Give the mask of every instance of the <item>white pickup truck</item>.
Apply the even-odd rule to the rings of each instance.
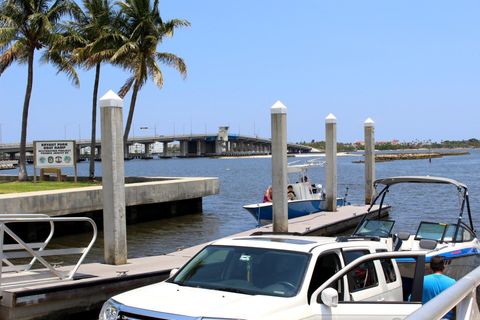
[[[99,319],[103,320],[176,319],[180,320],[281,319],[402,319],[420,307],[424,268],[424,254],[411,252],[387,252],[386,246],[380,242],[366,239],[314,237],[266,234],[219,240],[205,247],[179,270],[172,270],[171,277],[165,281],[126,292],[113,297],[104,304]],[[413,257],[417,263],[415,274],[403,278],[393,257]]]

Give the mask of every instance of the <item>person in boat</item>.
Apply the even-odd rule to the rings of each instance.
[[[292,185],[288,185],[287,190],[288,201],[289,200],[294,200],[296,199],[296,195],[293,189],[293,186]]]
[[[308,183],[308,178],[305,174],[304,176],[300,177],[300,181],[298,182],[303,183]],[[311,184],[308,184],[308,186],[310,193],[316,193],[316,191],[313,187],[315,186]]]
[[[425,276],[424,281],[422,297],[422,303],[424,304],[432,299],[446,289],[455,284],[455,280],[443,274],[445,266],[445,262],[443,256],[433,256],[430,261],[430,267],[433,273]],[[452,309],[445,315],[444,315],[442,319],[454,319],[454,313]]]
[[[264,204],[266,202],[272,202],[272,188],[270,185],[265,192],[264,195],[263,200]]]

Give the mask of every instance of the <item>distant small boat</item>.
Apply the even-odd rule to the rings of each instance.
[[[315,167],[323,167],[326,162],[319,159],[313,159],[302,164],[298,164],[299,160],[288,164],[287,170],[289,177],[293,175],[298,177],[297,182],[292,183],[290,182],[287,184],[292,186],[295,196],[295,200],[288,200],[288,219],[294,218],[325,210],[326,204],[325,194],[321,184],[312,184],[308,181],[308,177],[307,173],[308,169]],[[256,203],[243,206],[260,224],[271,222],[273,217],[272,210],[272,202],[265,202],[263,203]],[[337,198],[337,206],[342,206],[347,203],[346,196],[343,198]],[[285,190],[285,195],[287,198],[287,190]]]

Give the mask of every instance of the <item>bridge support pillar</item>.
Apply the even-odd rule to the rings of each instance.
[[[11,152],[10,154],[9,152],[9,159],[11,160],[15,160],[16,156],[16,153],[15,152]]]
[[[201,140],[197,140],[196,147],[196,156],[201,156],[202,154],[202,142]]]
[[[163,142],[163,156],[166,157],[168,156],[168,142]]]
[[[151,143],[144,143],[144,152],[146,156],[150,156],[151,151],[150,153],[150,151]]]
[[[223,148],[223,141],[216,140],[218,141],[215,142],[215,154],[218,155],[222,154]]]
[[[130,156],[133,152],[132,148],[133,144],[127,144],[126,147],[125,155],[126,157],[130,157]]]
[[[180,141],[180,153],[182,157],[183,155],[183,157],[187,156],[188,152],[188,141]]]

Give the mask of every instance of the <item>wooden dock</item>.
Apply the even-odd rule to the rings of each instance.
[[[64,281],[45,278],[47,273],[44,269],[29,272],[6,274],[2,275],[0,310],[0,319],[38,319],[48,317],[54,319],[65,319],[70,314],[99,309],[104,301],[116,294],[142,286],[161,281],[167,278],[171,269],[180,267],[207,244],[205,243],[164,255],[129,259],[126,265],[115,266],[98,263],[85,264],[81,266],[75,280]],[[289,232],[295,232],[305,235],[318,235],[331,236],[355,227],[367,212],[367,206],[346,206],[338,208],[338,212],[321,212],[289,220]],[[272,224],[228,236],[232,237],[249,235],[256,231],[272,232]],[[377,216],[377,205],[370,211],[369,216]],[[25,280],[25,285],[12,285],[14,280],[17,284],[19,280]],[[383,207],[382,216],[387,216],[389,207]],[[69,267],[62,267],[57,269],[67,271]]]

